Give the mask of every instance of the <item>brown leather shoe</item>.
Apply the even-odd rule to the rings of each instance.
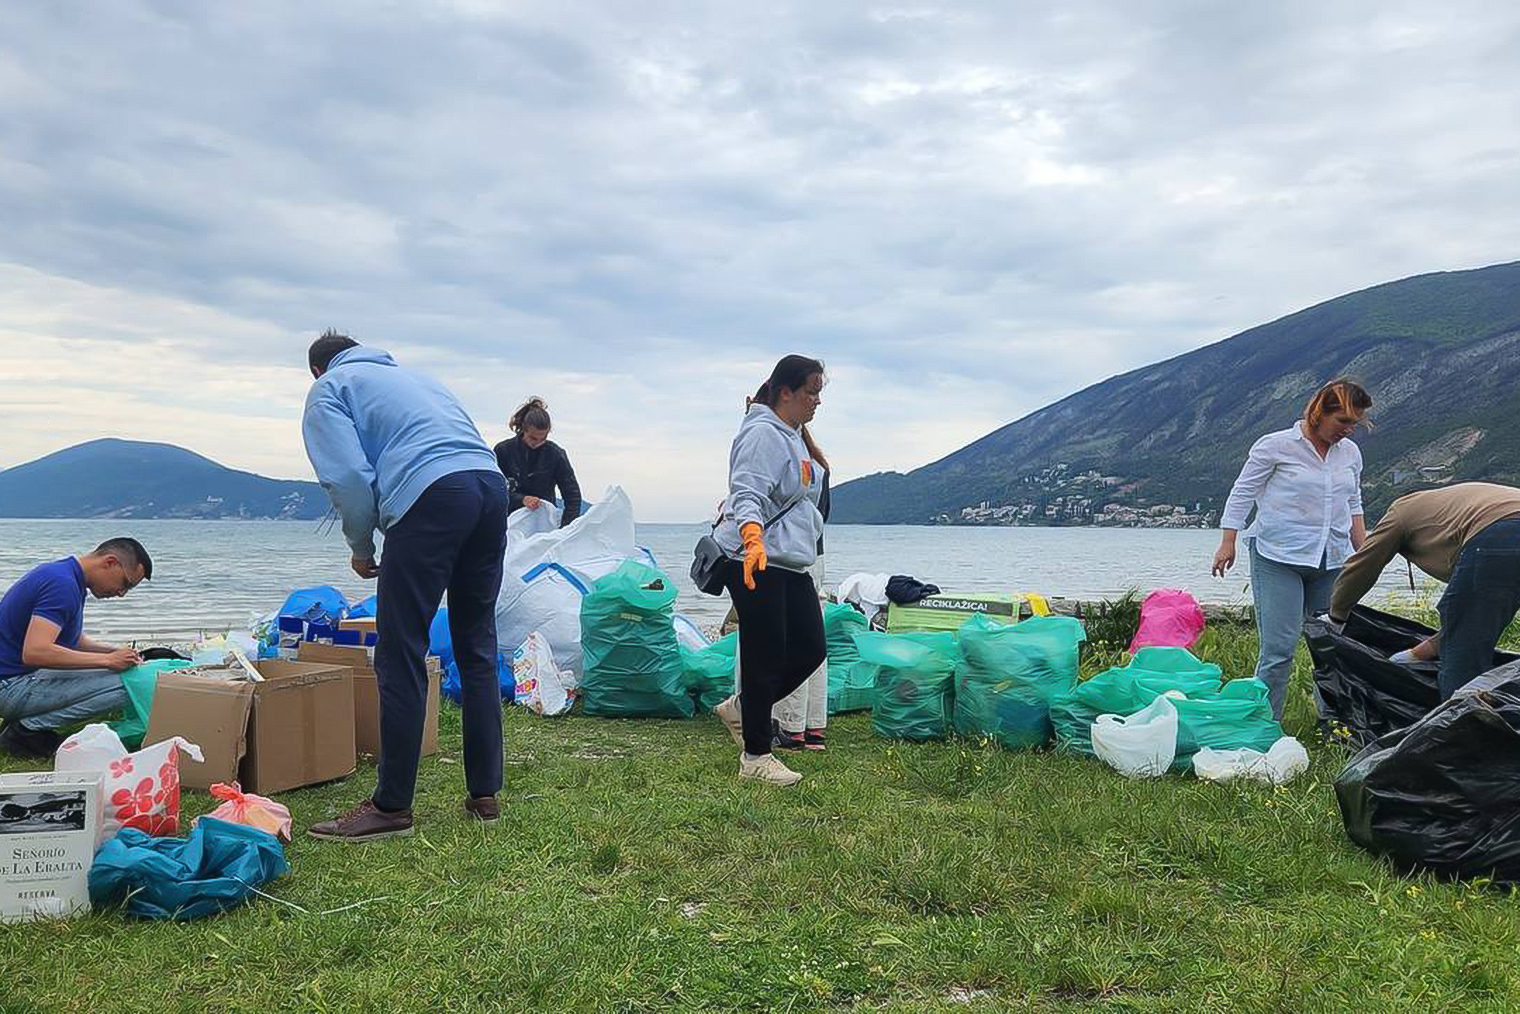
[[[366,799],[353,809],[333,820],[319,823],[309,827],[308,834],[313,837],[324,840],[350,842],[370,841],[389,837],[409,835],[413,833],[413,818],[411,810],[388,812],[379,810],[371,800]]]
[[[466,814],[476,820],[485,823],[493,822],[499,819],[499,806],[495,795],[482,797],[470,797],[465,800],[464,807]]]

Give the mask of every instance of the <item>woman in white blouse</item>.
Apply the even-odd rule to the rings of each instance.
[[[1265,435],[1255,443],[1229,495],[1221,518],[1222,540],[1213,562],[1213,574],[1222,577],[1235,564],[1237,535],[1244,528],[1251,560],[1251,580],[1260,645],[1256,676],[1267,684],[1275,716],[1281,721],[1294,654],[1305,617],[1328,611],[1335,578],[1349,555],[1360,548],[1366,536],[1360,488],[1363,457],[1350,437],[1373,401],[1361,386],[1342,378],[1323,386],[1307,405],[1302,419],[1290,428]],[[1245,526],[1254,506],[1255,520]]]

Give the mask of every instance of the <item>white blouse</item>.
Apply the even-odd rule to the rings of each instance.
[[[1339,569],[1352,551],[1350,535],[1352,519],[1363,514],[1360,484],[1363,456],[1354,442],[1346,438],[1332,445],[1322,460],[1299,422],[1290,428],[1265,435],[1254,444],[1226,502],[1221,518],[1221,529],[1244,530],[1244,537],[1256,539],[1256,550],[1266,558],[1285,564],[1318,567],[1323,559],[1326,569]],[[1244,528],[1254,505],[1256,519]]]

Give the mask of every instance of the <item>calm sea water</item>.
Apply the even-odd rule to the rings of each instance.
[[[103,637],[183,639],[208,631],[247,627],[251,619],[279,607],[288,589],[315,584],[332,584],[356,601],[374,591],[348,569],[348,549],[337,532],[320,532],[314,523],[263,521],[0,520],[0,591],[38,563],[83,551],[112,535],[129,534],[141,539],[155,560],[155,576],[123,599],[88,604],[85,630]],[[827,586],[859,571],[912,575],[951,591],[1026,591],[1083,599],[1112,598],[1131,588],[1177,587],[1190,591],[1202,601],[1227,604],[1250,602],[1248,565],[1244,559],[1229,579],[1215,579],[1208,573],[1219,533],[1201,530],[1163,530],[829,526],[827,537]],[[702,595],[692,587],[686,573],[692,546],[705,530],[704,525],[640,525],[637,536],[682,589],[676,608],[702,623],[716,623],[727,611],[727,600]],[[1409,588],[1403,568],[1390,567],[1373,599],[1408,597]]]

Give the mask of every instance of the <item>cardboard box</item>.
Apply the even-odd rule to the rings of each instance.
[[[338,630],[354,630],[369,634],[377,634],[376,620],[373,616],[357,618],[344,619],[339,622]]]
[[[356,769],[356,751],[352,724],[354,684],[349,666],[271,659],[253,663],[266,680],[260,683],[230,681],[169,671],[160,674],[144,742],[151,743],[177,734],[202,747],[205,763],[183,762],[180,767],[182,785],[206,790],[212,783],[238,781],[245,791],[269,794],[346,777]]]
[[[330,645],[305,641],[299,647],[298,660],[303,661],[342,664],[350,667],[353,675],[355,744],[359,753],[378,757],[380,750],[379,698],[375,672],[371,666],[366,648]],[[429,756],[437,752],[441,676],[438,657],[427,656],[429,679],[421,756]]]

